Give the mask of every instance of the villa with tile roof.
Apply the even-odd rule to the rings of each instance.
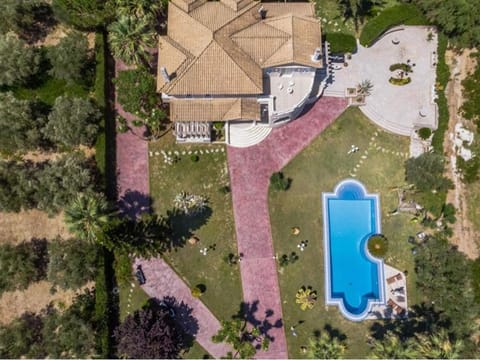
[[[166,36],[161,36],[159,40],[157,90],[170,106],[170,119],[175,123],[175,135],[178,142],[210,142],[212,122],[246,122],[271,127],[286,123],[299,115],[307,102],[318,95],[318,74],[324,63],[324,51],[322,47],[320,22],[316,19],[313,3],[263,3],[252,0],[223,0],[217,1],[195,0],[170,0],[168,8],[168,27]]]

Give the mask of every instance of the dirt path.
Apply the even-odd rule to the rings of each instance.
[[[446,93],[450,116],[448,132],[445,134],[444,147],[445,151],[450,161],[447,167],[447,176],[454,182],[454,189],[450,190],[447,195],[447,202],[454,204],[457,212],[457,220],[454,226],[451,242],[458,246],[459,250],[465,253],[468,257],[473,259],[479,257],[479,250],[476,243],[479,233],[475,231],[468,217],[468,210],[467,195],[465,187],[454,167],[454,161],[456,156],[453,149],[453,139],[454,129],[456,124],[465,122],[459,114],[459,110],[464,100],[462,94],[462,87],[461,82],[465,79],[468,74],[472,72],[475,66],[474,60],[470,56],[473,50],[465,50],[459,54],[455,54],[452,50],[447,50],[446,55],[446,61],[450,68],[451,78],[446,89]]]

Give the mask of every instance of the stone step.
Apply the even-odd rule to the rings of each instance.
[[[233,147],[237,147],[242,148],[249,147],[257,144],[264,140],[270,133],[272,129],[268,126],[259,124],[247,127],[242,123],[240,127],[235,124],[229,124],[229,145]]]
[[[406,126],[402,126],[397,123],[390,121],[386,119],[376,112],[373,107],[367,104],[360,107],[361,111],[373,122],[380,127],[388,131],[398,135],[406,136],[410,136],[411,132],[411,128]]]

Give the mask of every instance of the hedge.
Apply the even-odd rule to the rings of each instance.
[[[349,34],[339,33],[327,33],[325,36],[326,41],[328,41],[330,45],[330,53],[354,53],[356,50],[356,41],[355,37]]]
[[[428,21],[417,7],[412,4],[401,4],[386,9],[379,14],[379,15],[367,22],[362,31],[360,38],[360,43],[364,46],[370,46],[384,33],[391,28],[398,25],[428,25]]]
[[[445,89],[450,77],[450,73],[449,68],[445,61],[445,54],[447,47],[447,37],[440,32],[438,35],[438,60],[436,74],[437,89],[436,90],[438,97],[436,101],[438,108],[438,127],[432,138],[432,144],[434,151],[440,154],[443,154],[443,150],[444,134],[448,127],[449,115],[449,111],[447,101],[445,94]]]
[[[95,101],[101,110],[103,115],[100,122],[100,129],[95,146],[96,151],[95,156],[96,163],[99,170],[102,175],[105,175],[106,151],[105,121],[105,68],[105,50],[103,34],[101,33],[96,33],[95,40],[95,72],[94,95]]]

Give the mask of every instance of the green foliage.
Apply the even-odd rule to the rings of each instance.
[[[382,4],[382,1],[376,0],[364,0],[360,1],[344,0],[339,0],[338,2],[343,12],[344,20],[353,19],[355,26],[355,28],[358,29],[359,25],[365,21],[365,19],[370,13],[375,5]]]
[[[7,244],[0,246],[0,293],[17,289],[23,290],[27,288],[30,283],[39,281],[45,278],[46,257],[41,246],[34,246],[39,242],[33,242],[25,243],[25,242],[15,246]]]
[[[368,250],[372,256],[379,258],[384,258],[386,254],[388,251],[388,241],[386,237],[380,234],[378,234],[371,236],[368,240]]]
[[[280,267],[284,267],[290,264],[292,264],[296,262],[299,258],[299,257],[295,252],[291,252],[289,255],[285,254],[284,254],[280,257],[279,262]]]
[[[205,196],[201,195],[190,194],[185,192],[179,192],[175,197],[173,202],[175,209],[187,215],[193,215],[198,214],[206,210],[208,206],[208,200]]]
[[[390,71],[401,70],[402,70],[405,72],[413,72],[413,70],[411,66],[407,64],[403,63],[394,63],[396,64],[392,64],[389,68]]]
[[[88,42],[86,36],[79,32],[71,32],[65,37],[61,39],[58,45],[47,48],[47,56],[52,67],[49,71],[50,75],[56,78],[65,80],[70,83],[77,82],[84,77],[83,71],[85,68],[88,58]]]
[[[151,0],[113,0],[115,7],[117,15],[121,16],[126,15],[134,16],[138,18],[147,17],[151,18],[152,20],[157,18],[158,16],[166,6],[165,1]]]
[[[23,313],[20,317],[13,320],[14,321],[7,325],[0,326],[0,357],[4,359],[9,358],[17,358],[18,359],[22,357],[31,358],[44,358],[48,355],[42,345],[43,337],[42,333],[43,325],[43,320],[41,316],[31,313]]]
[[[95,278],[95,320],[97,335],[96,340],[97,346],[97,352],[100,358],[111,358],[111,343],[109,326],[112,317],[114,317],[115,312],[113,300],[111,304],[107,280],[107,270],[110,265],[108,253],[103,247],[98,247],[98,255],[97,270]]]
[[[67,206],[79,192],[88,192],[92,190],[93,177],[91,172],[88,168],[83,155],[78,153],[70,153],[54,161],[49,161],[34,164],[29,162],[19,163],[12,161],[6,161],[0,162],[0,211],[17,212],[23,209],[31,209],[36,208],[51,213],[55,213]]]
[[[281,172],[276,172],[271,175],[270,180],[270,185],[274,191],[286,191],[290,187],[291,179],[287,178],[285,178],[283,173]]]
[[[317,300],[317,292],[315,291],[310,287],[303,287],[298,290],[296,294],[296,298],[295,302],[300,305],[300,310],[304,311],[308,309],[312,309],[315,304]]]
[[[472,263],[471,267],[471,271],[472,277],[471,275],[472,280],[472,284],[474,291],[475,303],[480,304],[480,258],[476,258]]]
[[[356,41],[355,37],[349,34],[339,33],[328,33],[324,36],[330,45],[330,51],[333,53],[354,53],[356,50]]]
[[[28,47],[24,41],[17,38],[17,36],[13,33],[8,33],[4,35],[0,35],[0,86],[22,85],[28,82],[32,77],[38,73],[41,59],[39,51],[33,47]]]
[[[21,150],[27,150],[34,149],[41,145],[42,136],[40,130],[43,126],[44,120],[35,113],[34,104],[25,100],[19,100],[10,92],[0,93],[0,152],[7,153],[12,153]]]
[[[121,286],[129,286],[133,279],[132,272],[132,261],[128,254],[124,251],[117,249],[114,252],[114,266],[117,283]]]
[[[89,100],[78,98],[62,96],[56,99],[52,110],[48,117],[48,121],[43,131],[44,135],[53,142],[59,144],[69,147],[81,145],[89,145],[94,144],[98,130],[98,124],[101,114],[96,106]]]
[[[444,160],[441,155],[433,153],[425,153],[415,158],[411,158],[406,161],[406,180],[410,183],[414,184],[418,190],[427,192],[432,190],[439,191],[444,191],[451,187],[451,181],[443,177],[444,164]]]
[[[473,329],[475,319],[478,315],[478,303],[475,303],[471,277],[466,275],[471,273],[471,264],[464,254],[458,251],[456,247],[449,244],[447,239],[438,234],[435,238],[431,237],[418,249],[415,259],[415,270],[417,274],[417,285],[422,291],[427,302],[434,301],[436,309],[442,312],[440,320],[448,321],[452,324],[449,329],[458,339],[468,338]]]
[[[256,349],[251,340],[251,332],[256,331],[254,327],[250,333],[244,321],[237,319],[225,321],[221,321],[221,329],[212,338],[213,343],[220,343],[224,342],[230,344],[236,352],[235,354],[229,354],[234,358],[238,356],[243,359],[253,358],[256,353]]]
[[[411,82],[411,78],[410,77],[406,77],[400,78],[391,77],[390,76],[389,81],[391,84],[401,86],[409,84]]]
[[[413,0],[412,2],[418,6],[425,14],[428,19],[439,26],[444,33],[454,42],[461,47],[474,47],[480,44],[480,11],[477,0],[452,0],[446,1],[424,0]]]
[[[52,7],[56,17],[60,20],[77,28],[83,30],[92,30],[103,27],[112,19],[114,14],[113,7],[110,1],[98,0],[53,0]]]
[[[190,158],[192,162],[198,162],[199,160],[199,156],[195,154],[192,154]]]
[[[129,112],[136,115],[142,115],[139,113],[149,113],[158,105],[158,99],[156,91],[156,86],[155,77],[142,67],[134,70],[120,71],[117,77],[114,81],[115,84],[119,102],[125,111]]]
[[[456,210],[453,204],[449,203],[444,205],[442,211],[444,219],[449,223],[453,224],[456,221],[455,212],[456,214]]]
[[[445,54],[448,42],[446,36],[440,33],[438,36],[438,48],[437,52],[438,56],[438,61],[436,71],[436,79],[437,83],[436,88],[438,98],[436,100],[438,107],[438,127],[433,136],[432,141],[432,145],[435,151],[440,154],[443,154],[443,149],[444,135],[448,128],[449,116],[449,111],[445,91],[446,86],[450,77],[450,72],[445,60]]]
[[[65,222],[70,231],[83,240],[87,240],[91,244],[97,242],[101,244],[105,241],[105,230],[111,219],[113,214],[109,205],[103,195],[90,193],[88,194],[78,194],[71,202],[65,212]]]
[[[133,15],[121,15],[116,22],[112,23],[108,28],[108,39],[113,56],[128,65],[138,65],[142,64],[148,66],[151,55],[148,50],[156,45],[156,33],[152,27],[152,22],[150,18],[146,17],[142,17],[138,18]]]
[[[463,182],[469,184],[474,182],[479,179],[478,174],[480,167],[480,158],[477,156],[475,156],[471,159],[467,161],[462,158],[461,156],[457,156],[457,168],[461,173]]]
[[[426,140],[431,136],[432,132],[430,128],[422,127],[424,128],[421,128],[417,131],[418,135],[421,139]]]
[[[369,21],[364,27],[360,36],[360,43],[365,46],[370,46],[384,33],[389,29],[395,26],[403,24],[404,25],[426,25],[428,24],[427,20],[414,4],[400,4],[384,10],[377,16]]]
[[[83,241],[76,239],[63,240],[58,239],[48,242],[48,252],[49,258],[47,278],[54,286],[58,286],[63,289],[77,289],[83,286],[87,282],[95,279],[97,258],[97,247],[91,244],[87,244]]]
[[[192,288],[191,289],[191,295],[196,298],[197,298],[201,297],[203,293],[201,289],[197,286],[196,286]]]
[[[480,112],[479,108],[480,100],[480,66],[478,63],[474,72],[468,76],[462,81],[463,89],[463,95],[465,99],[463,105],[462,103],[461,112],[463,117],[474,122],[478,125],[480,125]]]
[[[312,338],[308,338],[307,354],[307,358],[312,359],[342,359],[347,347],[345,341],[341,340],[337,337],[332,337],[330,333],[326,331],[322,331],[320,335]]]
[[[102,33],[97,33],[95,37],[95,71],[94,94],[94,98],[95,102],[102,114],[99,124],[100,126],[95,147],[95,158],[97,166],[101,174],[105,176],[106,166],[106,148],[105,117],[106,105],[105,85],[106,87],[105,78],[106,67],[105,58],[105,47],[103,35]]]

